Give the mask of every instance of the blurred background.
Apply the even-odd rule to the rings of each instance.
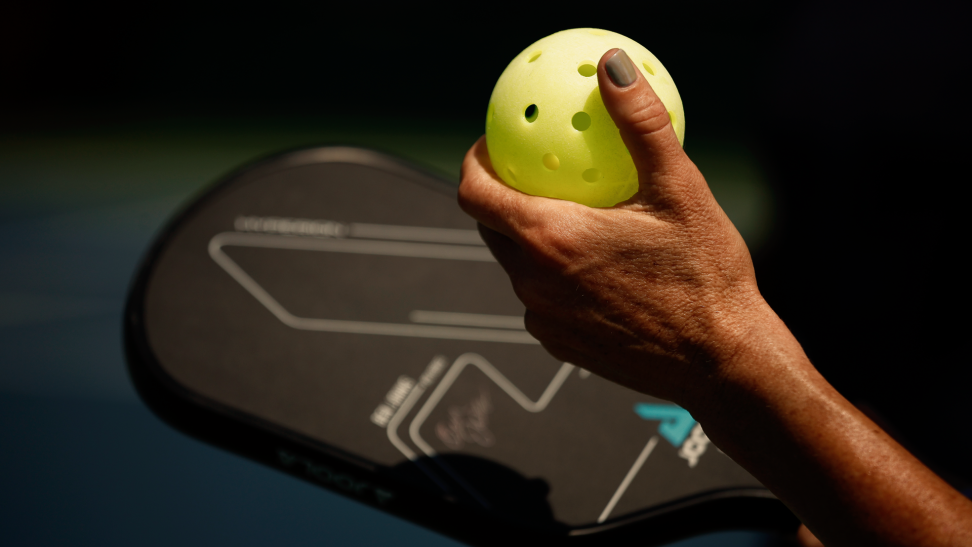
[[[34,2],[0,7],[0,433],[0,542],[9,545],[264,545],[456,545],[452,541],[175,433],[148,412],[131,388],[122,357],[121,313],[129,282],[149,241],[170,215],[219,176],[262,156],[299,146],[340,143],[373,147],[408,159],[456,181],[463,153],[483,131],[486,104],[496,79],[513,56],[543,36],[570,27],[608,28],[641,42],[664,62],[680,89],[687,115],[686,149],[752,249],[761,289],[830,381],[944,478],[965,491],[972,485],[966,428],[970,415],[966,270],[960,266],[966,232],[959,190],[970,180],[964,162],[968,108],[959,80],[969,37],[957,9],[946,3],[618,3],[607,6],[502,5],[368,6],[330,3],[307,7],[237,5],[217,10],[164,4],[124,9]],[[777,544],[770,536],[744,531],[698,537],[679,546]]]

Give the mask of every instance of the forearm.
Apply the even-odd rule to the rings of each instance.
[[[777,494],[826,545],[972,545],[972,503],[931,472],[839,394],[812,366],[801,347],[768,306],[753,331],[734,343],[738,346],[730,362],[724,363],[713,392],[690,408],[715,444]]]

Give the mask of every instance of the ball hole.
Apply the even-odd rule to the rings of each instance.
[[[525,109],[524,114],[525,119],[530,123],[532,123],[537,120],[539,110],[536,104],[531,104]]]
[[[590,115],[585,112],[581,111],[574,114],[571,120],[572,127],[578,131],[584,131],[588,129],[591,125],[592,121]]]
[[[528,60],[528,63],[532,63],[539,59],[542,54],[542,51],[534,51],[530,56]]]
[[[596,66],[593,62],[589,61],[583,61],[577,68],[579,74],[585,77],[590,77],[596,74],[597,70]]]
[[[559,169],[560,164],[559,158],[555,154],[551,153],[546,153],[542,158],[542,162],[545,167],[552,171]]]
[[[511,184],[511,185],[515,185],[517,183],[517,179],[513,169],[508,167],[506,170],[507,178],[507,182]]]
[[[643,61],[642,65],[643,65],[644,69],[651,75],[655,75],[655,71],[653,69],[647,61]]]
[[[585,181],[591,183],[596,182],[601,179],[601,174],[599,170],[595,168],[585,170],[582,174],[582,177]]]
[[[607,34],[607,32],[603,30],[599,29],[592,29],[588,31],[588,32],[593,35],[598,36],[602,36]]]

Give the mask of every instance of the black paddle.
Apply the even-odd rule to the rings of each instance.
[[[179,214],[159,236],[140,269],[129,297],[125,329],[129,369],[144,400],[166,421],[185,432],[474,545],[495,545],[515,539],[539,541],[546,545],[659,543],[727,527],[795,530],[798,521],[768,491],[709,442],[699,425],[681,407],[628,390],[549,356],[523,328],[523,310],[504,273],[480,239],[474,222],[455,205],[455,186],[382,154],[362,149],[329,147],[302,150],[272,157],[228,176]]]

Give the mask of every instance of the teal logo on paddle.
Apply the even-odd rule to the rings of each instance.
[[[674,404],[661,404],[637,403],[634,408],[635,413],[645,420],[661,422],[658,429],[659,434],[675,447],[679,447],[688,438],[696,422],[688,411]]]

